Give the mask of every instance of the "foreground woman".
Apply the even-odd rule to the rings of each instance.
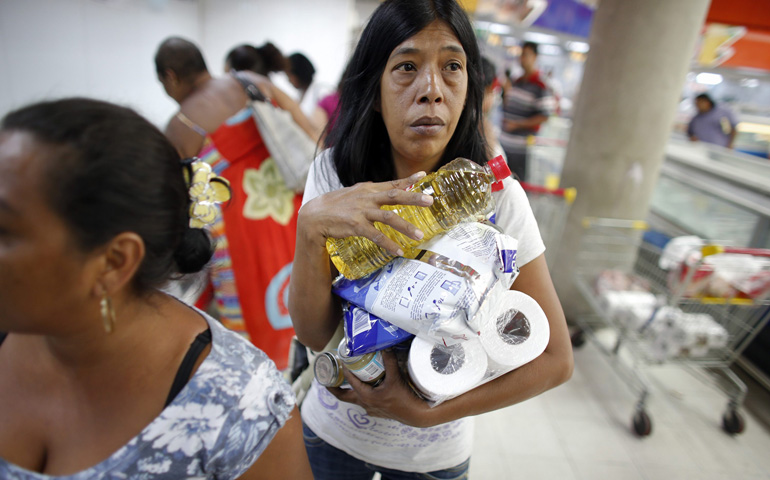
[[[199,164],[182,164],[175,149],[156,128],[131,110],[92,100],[72,99],[34,105],[9,114],[0,127],[0,333],[0,376],[0,434],[0,479],[154,479],[205,478],[210,479],[311,478],[300,435],[300,422],[292,393],[266,355],[209,317],[158,290],[172,275],[199,272],[212,256],[211,239],[199,226],[208,202],[186,183],[182,170],[197,171]],[[204,178],[197,189],[212,187]],[[190,206],[197,208],[191,225]]]
[[[465,157],[483,165],[490,156],[480,129],[483,91],[480,76],[481,61],[473,30],[462,8],[453,0],[390,0],[383,3],[372,16],[351,59],[341,90],[339,117],[329,137],[334,148],[323,153],[311,170],[298,220],[297,245],[290,288],[289,307],[299,340],[314,349],[322,350],[342,318],[339,299],[332,295],[330,285],[336,274],[324,246],[328,237],[366,236],[393,254],[399,254],[397,245],[374,229],[374,221],[385,223],[415,239],[423,237],[416,227],[379,207],[392,204],[428,206],[433,198],[403,190],[427,172],[433,171],[457,157]],[[354,390],[326,389],[314,383],[302,406],[306,447],[316,479],[370,479],[376,470],[386,479],[429,478],[454,479],[466,478],[472,446],[472,423],[469,417],[524,401],[566,381],[572,373],[572,354],[565,319],[544,260],[544,247],[531,210],[519,183],[507,178],[504,190],[495,194],[497,224],[520,241],[516,259],[521,271],[512,288],[532,296],[544,310],[550,323],[550,343],[543,354],[529,364],[431,409],[412,392],[399,372],[394,356],[385,351],[386,381],[374,388],[345,373]]]

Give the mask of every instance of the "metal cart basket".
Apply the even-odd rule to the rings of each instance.
[[[540,233],[547,250],[555,251],[561,239],[569,211],[576,197],[576,188],[550,188],[525,182],[520,182],[526,193],[539,227]],[[552,268],[551,262],[554,256],[546,256],[548,267]]]
[[[666,258],[661,262],[661,249],[642,240],[647,227],[644,221],[590,218],[584,221],[585,232],[578,255],[574,278],[578,290],[590,306],[591,313],[576,317],[578,329],[573,335],[573,345],[578,346],[587,338],[595,343],[620,375],[639,395],[632,421],[633,431],[640,436],[650,435],[653,423],[645,410],[650,388],[642,367],[675,362],[687,367],[701,379],[714,381],[716,376],[728,382],[711,382],[726,393],[729,400],[722,421],[723,430],[731,434],[741,433],[746,425],[738,410],[746,397],[747,386],[728,368],[770,318],[770,301],[767,290],[758,293],[741,291],[722,279],[721,271],[745,269],[745,264],[724,260],[718,276],[713,264],[718,253],[749,255],[766,267],[757,277],[766,282],[770,272],[763,260],[770,256],[770,250],[735,248],[708,245],[687,252],[688,261],[672,263]],[[609,328],[617,334],[614,344],[610,349],[598,341],[594,333],[601,328]],[[742,272],[732,271],[732,278],[741,277]],[[621,357],[621,348],[628,354]]]

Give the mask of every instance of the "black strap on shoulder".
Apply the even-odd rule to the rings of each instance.
[[[8,334],[4,332],[0,332],[0,345],[2,345],[2,344],[5,339],[7,335]]]
[[[250,100],[253,101],[262,101],[266,103],[267,99],[257,86],[242,74],[236,71],[231,71],[232,76],[241,84]]]
[[[201,353],[212,340],[211,330],[207,329],[196,336],[195,340],[191,344],[178,370],[167,398],[164,407],[169,405],[189,381],[193,368]]]

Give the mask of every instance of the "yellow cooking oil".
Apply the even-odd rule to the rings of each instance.
[[[422,243],[462,222],[483,219],[492,209],[492,184],[510,175],[510,171],[502,157],[497,157],[484,166],[463,158],[456,159],[434,172],[426,176],[408,190],[432,196],[434,200],[432,205],[428,207],[405,205],[385,205],[380,208],[392,211],[424,232],[424,237],[419,241],[410,238],[387,225],[378,222],[374,223],[375,228],[400,245],[406,257],[410,257],[410,251]],[[388,263],[395,257],[365,237],[356,236],[342,239],[329,238],[326,245],[330,258],[340,273],[350,279],[362,278]]]

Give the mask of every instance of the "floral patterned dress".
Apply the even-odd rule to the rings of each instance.
[[[243,474],[257,459],[288,418],[295,402],[291,388],[264,353],[256,349],[240,336],[226,329],[213,318],[205,316],[212,333],[212,347],[209,354],[189,381],[172,402],[140,433],[108,458],[95,466],[71,475],[54,477],[29,471],[9,463],[0,458],[0,480],[70,480],[101,479],[109,480],[234,479]]]
[[[287,366],[289,349],[294,332],[287,307],[289,278],[294,254],[297,218],[302,197],[286,187],[277,167],[266,147],[248,108],[230,118],[213,133],[207,136],[199,157],[211,165],[215,173],[229,180],[231,184],[232,200],[222,207],[222,215],[212,227],[217,246],[211,271],[212,291],[223,323],[229,328],[242,334],[274,360],[280,370]]]

